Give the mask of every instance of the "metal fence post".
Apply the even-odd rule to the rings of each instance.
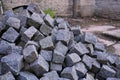
[[[73,14],[73,18],[76,18],[77,16],[77,11],[76,13],[77,7],[77,0],[73,0],[73,9],[72,7],[73,11],[72,9]]]

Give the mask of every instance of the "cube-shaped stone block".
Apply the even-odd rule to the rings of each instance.
[[[5,64],[7,64],[5,65],[9,68],[9,72],[10,70],[14,75],[18,75],[20,71],[23,67],[23,56],[19,54],[11,53],[13,54],[10,54],[6,56],[2,57],[1,62]],[[6,67],[6,69],[7,69],[7,68]]]
[[[58,30],[56,35],[56,39],[57,41],[61,41],[62,42],[66,45],[69,43],[70,39],[70,32],[67,30]]]
[[[15,80],[15,79],[12,73],[11,72],[7,72],[6,74],[0,76],[0,80]]]
[[[41,55],[39,55],[38,59],[34,61],[34,62],[30,64],[30,66],[32,70],[36,75],[40,77],[41,76],[45,73],[49,71],[49,65]]]
[[[62,69],[62,64],[51,63],[50,66],[51,71],[56,71],[60,72]]]
[[[27,25],[29,26],[33,26],[37,28],[38,30],[40,26],[43,22],[44,22],[40,15],[41,14],[35,13],[33,13],[30,18],[27,19]]]
[[[40,53],[43,58],[47,61],[51,61],[52,59],[53,52],[51,51],[45,50],[41,50]]]
[[[51,34],[52,30],[52,28],[44,23],[43,23],[40,28],[40,32],[43,32],[41,33],[47,36]]]
[[[36,34],[38,30],[33,26],[32,26],[26,30],[23,34],[21,38],[23,41],[27,42],[27,41],[32,39],[35,34],[35,32]]]
[[[52,72],[45,73],[44,76],[49,78],[49,80],[59,80],[59,76],[57,72],[55,71],[50,71]]]
[[[116,71],[110,67],[106,65],[103,65],[100,71],[97,75],[99,77],[103,77],[101,78],[105,79],[109,77],[114,77],[116,73]]]
[[[48,49],[46,50],[50,49],[54,49],[54,45],[52,39],[52,38],[53,37],[49,36],[45,38],[44,38],[39,41],[39,43],[42,49]]]
[[[66,65],[70,67],[79,62],[80,60],[81,62],[81,59],[78,54],[74,53],[70,53],[72,54],[68,54],[66,57],[65,62],[66,60]]]
[[[20,29],[20,20],[17,18],[13,17],[9,17],[7,21],[7,25],[14,28],[18,30]]]
[[[35,46],[34,45],[31,45],[27,46],[27,47],[23,49],[23,55],[26,62],[30,63],[34,61],[38,58],[38,53]]]
[[[48,13],[44,18],[45,23],[50,26],[53,27],[54,27],[54,19],[52,18],[51,17]]]
[[[68,51],[68,47],[63,44],[62,42],[58,42],[56,45],[55,50],[61,53],[63,53],[63,55],[66,55],[67,51]]]
[[[61,73],[61,77],[70,79],[71,80],[78,80],[77,72],[76,71],[74,66],[72,67],[68,67],[64,68],[62,72]]]
[[[7,30],[7,31],[3,33],[2,38],[10,42],[15,42],[19,36],[19,34],[16,30],[11,27]]]
[[[83,37],[85,42],[94,44],[98,41],[97,40],[96,36],[91,33],[86,32],[86,34],[85,32]]]
[[[18,75],[18,80],[38,80],[38,78],[33,74],[29,72],[25,71],[24,72],[20,72],[19,77]]]
[[[77,26],[70,27],[70,29],[73,33],[75,35],[80,35],[82,33],[81,28],[81,27],[77,25]]]
[[[71,53],[75,53],[74,52],[81,56],[82,55],[87,54],[85,53],[89,53],[89,51],[85,45],[82,43],[80,42],[78,43],[74,46],[73,47],[70,51]]]
[[[65,56],[63,55],[64,54],[54,50],[53,57],[53,58],[52,62],[57,63],[63,64],[62,63],[64,62]]]
[[[84,77],[88,70],[87,69],[84,64],[85,63],[80,62],[74,65],[76,70],[79,77],[80,78]]]

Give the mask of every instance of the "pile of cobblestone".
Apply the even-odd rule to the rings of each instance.
[[[71,26],[68,22],[61,18],[56,18],[54,19],[49,16],[51,15],[45,14],[40,10],[36,8],[36,6],[32,4],[29,5],[29,6],[25,8],[21,7],[13,11],[9,10],[5,12],[4,11],[4,15],[1,15],[0,20],[0,75],[0,80],[120,80],[120,60],[118,56],[111,54],[107,53],[107,52],[104,45],[98,41],[96,36],[90,33],[84,32],[82,32],[80,26]]]

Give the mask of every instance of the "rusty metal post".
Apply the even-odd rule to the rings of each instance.
[[[76,13],[77,7],[77,0],[73,0],[73,9],[72,7],[73,16],[71,17],[76,18],[77,16],[77,11]]]

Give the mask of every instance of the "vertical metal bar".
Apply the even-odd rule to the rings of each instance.
[[[72,9],[73,14],[73,18],[76,18],[77,16],[77,11],[76,13],[77,5],[77,0],[73,0],[73,11]]]

